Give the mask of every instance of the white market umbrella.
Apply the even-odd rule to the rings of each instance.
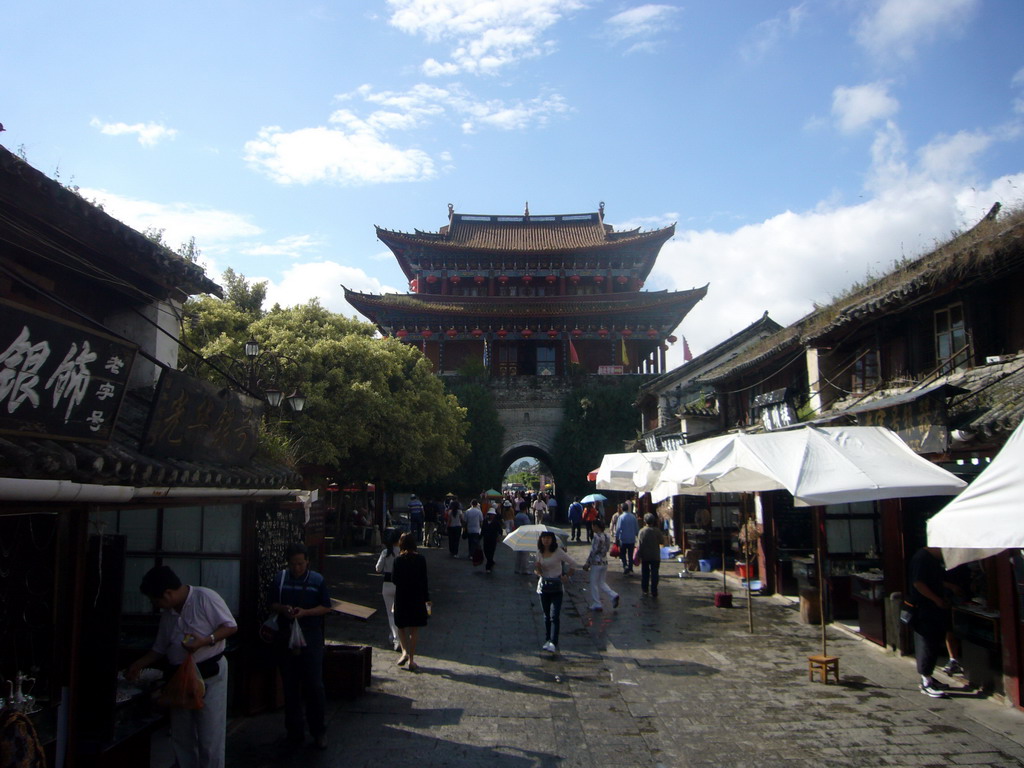
[[[1024,548],[1024,510],[1020,499],[1024,491],[1024,421],[1014,431],[994,459],[970,484],[960,495],[932,517],[927,524],[927,542],[929,546],[942,547],[946,568],[951,569],[961,564],[991,556],[1010,548]]]
[[[658,482],[660,475],[668,460],[669,452],[665,451],[649,452],[641,454],[646,461],[633,472],[632,483],[635,490],[639,494],[650,492]]]
[[[673,452],[661,473],[657,493],[665,499],[674,485],[677,494],[701,495],[707,492],[753,492],[785,489],[793,495],[795,506],[817,506],[894,498],[956,494],[965,487],[965,483],[951,473],[917,455],[893,432],[883,427],[822,427],[806,426],[798,429],[754,434],[736,433],[694,442],[682,448],[685,458]]]
[[[755,434],[736,433],[694,442],[684,447],[685,457],[672,454],[655,491],[664,498],[674,493],[696,495],[712,492],[750,492],[786,489],[793,495],[795,506],[814,506],[891,498],[956,494],[966,485],[950,473],[915,454],[896,434],[883,427],[822,427],[806,426],[798,429]],[[819,541],[816,567],[824,612],[823,558]],[[826,651],[824,614],[822,618],[822,656]],[[686,461],[691,465],[687,477]]]
[[[627,491],[634,492],[633,475],[639,469],[649,466],[649,461],[645,458],[645,454],[638,452],[631,453],[607,454],[603,457],[601,465],[598,469],[595,483],[597,490]]]
[[[536,552],[538,539],[542,532],[551,532],[563,540],[567,540],[570,532],[563,529],[542,524],[532,524],[518,527],[504,538],[502,543],[517,552]]]

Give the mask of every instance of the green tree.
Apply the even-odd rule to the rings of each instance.
[[[482,379],[473,376],[460,378],[446,383],[447,391],[455,396],[467,414],[468,432],[466,437],[470,450],[454,472],[446,475],[439,475],[420,490],[440,496],[449,490],[463,496],[471,496],[492,487],[498,487],[502,479],[503,468],[501,464],[504,429],[500,422],[492,391]]]
[[[190,304],[191,318],[185,336],[195,341],[195,350],[213,362],[244,359],[243,344],[251,336],[259,342],[262,349],[280,355],[281,367],[276,386],[287,393],[298,387],[308,399],[302,415],[293,415],[285,408],[269,415],[265,443],[296,456],[301,463],[322,467],[340,480],[416,483],[453,470],[468,452],[466,413],[453,395],[448,394],[419,350],[391,339],[376,339],[374,325],[328,311],[315,300],[289,309],[276,306],[250,322],[254,292],[242,276],[235,292],[229,290],[225,301],[205,296]],[[202,365],[204,379],[222,380],[219,371]],[[196,369],[196,359],[184,364]]]
[[[237,273],[230,267],[224,271],[223,276],[226,287],[226,300],[255,320],[263,316],[263,304],[265,300],[267,291],[267,282],[263,281],[254,283],[247,280],[244,275]]]
[[[554,459],[558,465],[559,491],[567,496],[584,495],[591,491],[586,479],[587,473],[599,465],[606,453],[622,453],[624,442],[637,437],[637,412],[633,404],[637,396],[638,381],[633,377],[604,377],[598,380],[590,380],[570,391],[565,400],[563,420],[554,441]]]

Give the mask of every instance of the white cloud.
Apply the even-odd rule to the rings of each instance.
[[[237,251],[242,254],[250,256],[279,258],[280,257],[295,260],[307,255],[310,250],[314,251],[323,244],[320,240],[310,235],[295,235],[281,238],[272,243],[254,244],[240,246]]]
[[[250,165],[281,184],[326,182],[346,186],[357,186],[361,184],[418,181],[433,178],[436,174],[434,162],[426,152],[415,148],[400,148],[382,139],[364,124],[359,124],[355,131],[323,127],[307,128],[286,132],[278,127],[261,128],[258,138],[245,143],[245,159]]]
[[[370,293],[390,293],[403,291],[384,284],[361,269],[331,261],[319,261],[296,264],[283,271],[281,280],[275,281],[265,277],[248,279],[254,280],[266,280],[268,284],[266,307],[278,303],[286,307],[306,303],[312,298],[318,298],[325,308],[349,316],[358,314],[344,299],[343,284],[352,290]]]
[[[874,54],[908,59],[913,57],[919,44],[930,42],[943,34],[954,34],[966,24],[980,4],[980,0],[876,0],[871,10],[862,17],[855,31],[856,41]]]
[[[150,147],[165,139],[174,139],[177,133],[176,129],[168,128],[161,124],[153,123],[143,123],[127,124],[122,122],[114,123],[105,123],[96,118],[92,118],[89,125],[99,129],[102,134],[114,136],[127,135],[136,135],[138,142],[143,146]]]
[[[329,127],[305,128],[287,132],[278,127],[262,128],[257,139],[245,143],[245,157],[250,165],[281,184],[326,182],[346,186],[428,180],[451,169],[452,157],[446,150],[434,156],[419,148],[401,147],[389,138],[391,133],[422,129],[439,120],[449,120],[468,135],[483,127],[501,130],[521,130],[534,125],[544,125],[552,116],[568,112],[570,108],[559,94],[546,94],[532,99],[507,102],[501,99],[479,100],[458,83],[444,88],[420,83],[405,91],[376,91],[368,84],[336,97],[346,106],[329,115]],[[362,104],[374,107],[364,116],[358,112]]]
[[[393,11],[389,23],[407,34],[423,36],[430,43],[447,42],[454,46],[450,53],[451,61],[441,62],[431,57],[421,67],[426,76],[451,75],[461,72],[476,74],[491,74],[522,59],[540,56],[554,46],[551,42],[543,39],[544,33],[567,15],[584,7],[582,0],[387,0]]]
[[[853,87],[839,86],[833,90],[832,113],[843,132],[852,133],[877,121],[891,118],[899,109],[899,102],[893,97],[889,95],[887,85],[877,82]]]
[[[1024,204],[1024,172],[979,183],[976,161],[1001,135],[969,132],[937,137],[911,155],[899,130],[890,120],[876,134],[865,184],[869,199],[855,206],[824,201],[811,211],[783,213],[732,231],[682,230],[663,249],[646,289],[687,289],[710,281],[708,296],[685,319],[676,334],[686,336],[695,354],[707,349],[755,321],[766,310],[779,324],[790,324],[812,310],[814,302],[825,303],[855,283],[888,272],[898,259],[923,255],[954,231],[965,229],[979,221],[997,200],[1010,207]],[[672,365],[681,363],[681,344],[668,353]]]
[[[754,29],[746,43],[741,47],[741,56],[748,61],[759,61],[771,51],[775,49],[786,39],[794,37],[799,31],[801,25],[806,15],[805,4],[801,3],[786,10],[774,17],[759,23]]]
[[[88,200],[95,200],[102,205],[106,213],[139,231],[150,229],[164,230],[163,238],[173,249],[195,237],[198,246],[202,248],[243,238],[252,238],[262,233],[262,229],[250,222],[246,216],[227,211],[185,203],[161,203],[130,198],[100,189],[82,188],[79,193]]]
[[[679,9],[675,6],[659,4],[647,4],[629,9],[616,14],[606,21],[606,28],[609,35],[614,41],[625,41],[637,38],[650,38],[665,30]]]

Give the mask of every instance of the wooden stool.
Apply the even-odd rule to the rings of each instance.
[[[820,671],[821,682],[827,684],[829,671],[833,674],[835,682],[839,684],[839,671],[838,667],[839,657],[822,655],[813,655],[808,657],[808,664],[809,680],[813,682],[815,669]]]

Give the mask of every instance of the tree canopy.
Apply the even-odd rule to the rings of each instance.
[[[231,272],[225,301],[207,295],[187,302],[183,341],[217,367],[208,366],[185,354],[181,364],[204,378],[223,381],[222,372],[236,372],[245,360],[243,346],[250,337],[256,339],[272,364],[263,374],[286,394],[297,388],[307,397],[303,413],[293,415],[286,406],[268,415],[268,430],[292,446],[302,464],[319,466],[341,480],[414,483],[451,472],[468,452],[466,411],[444,387],[418,349],[391,339],[376,339],[374,325],[325,310],[316,299],[295,307],[262,309],[266,286],[248,284],[244,277]]]
[[[555,438],[553,456],[558,464],[559,490],[570,496],[590,493],[590,487],[586,480],[587,473],[599,465],[606,453],[622,453],[625,441],[637,437],[638,414],[633,404],[636,398],[637,384],[634,377],[603,377],[575,388],[566,396],[563,421]]]

